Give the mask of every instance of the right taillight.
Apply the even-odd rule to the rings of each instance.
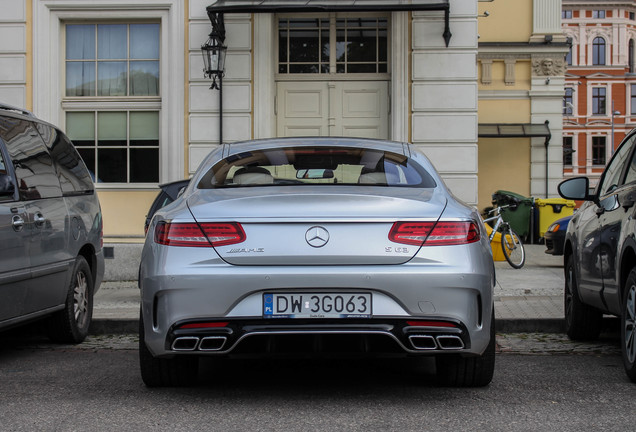
[[[194,247],[204,247],[229,245],[243,242],[246,238],[245,233],[240,224],[231,222],[229,223],[176,223],[160,222],[156,225],[154,238],[156,243],[169,246]]]
[[[397,243],[408,244],[419,246],[431,246],[452,245],[469,244],[480,240],[480,232],[476,223],[471,221],[441,221],[437,222],[395,222],[389,234],[389,240]]]

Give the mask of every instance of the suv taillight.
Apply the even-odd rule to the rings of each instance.
[[[195,247],[224,246],[243,242],[246,238],[245,233],[240,224],[236,223],[174,223],[160,222],[156,225],[154,238],[156,243],[170,246]]]
[[[467,244],[479,241],[480,237],[480,232],[476,223],[471,221],[441,221],[437,222],[398,222],[394,223],[389,234],[389,240],[398,243],[420,246],[454,245]]]

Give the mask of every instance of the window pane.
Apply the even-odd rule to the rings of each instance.
[[[95,152],[94,148],[78,148],[77,150],[85,164],[94,183],[101,181],[95,177],[96,168],[95,163]]]
[[[306,29],[298,30],[294,29],[290,31],[290,62],[317,62],[319,59],[319,51],[320,47],[319,38],[319,32],[316,30],[310,30]]]
[[[157,146],[159,137],[159,117],[158,112],[130,112],[130,145],[146,145],[144,146],[152,145]]]
[[[127,134],[127,120],[126,112],[100,112],[97,117],[98,121],[98,145],[103,146],[126,146]]]
[[[98,59],[127,59],[127,25],[98,25]]]
[[[91,112],[70,112],[66,114],[66,132],[68,137],[73,141],[75,145],[95,145],[95,115]]]
[[[159,61],[130,61],[130,96],[154,96],[159,95]]]
[[[126,96],[126,62],[98,62],[98,96]]]
[[[66,96],[95,96],[95,64],[87,62],[66,62]]]
[[[347,66],[347,72],[350,73],[375,73],[376,71],[376,64],[353,64],[349,63]]]
[[[159,182],[159,174],[158,170],[159,164],[159,160],[158,149],[130,148],[130,182]]]
[[[66,25],[66,59],[73,60],[95,59],[95,25]]]
[[[126,147],[119,149],[98,149],[98,176],[100,181],[104,182],[123,183],[127,182],[127,174],[126,172],[128,164]]]
[[[159,24],[130,24],[130,59],[159,59],[160,42],[159,29]]]
[[[376,61],[376,32],[372,30],[365,30],[349,29],[347,32],[348,61]]]
[[[279,62],[284,63],[288,62],[287,55],[287,31],[285,30],[279,32]]]

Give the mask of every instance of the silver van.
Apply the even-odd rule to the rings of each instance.
[[[59,129],[38,119],[30,112],[0,103],[0,330],[42,318],[49,320],[46,327],[52,340],[63,342],[79,343],[86,337],[92,317],[93,297],[100,285],[104,272],[104,261],[102,251],[102,221],[100,205],[90,174],[71,142]]]

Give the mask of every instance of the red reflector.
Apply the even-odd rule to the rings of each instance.
[[[161,244],[169,246],[200,247],[221,246],[243,242],[246,237],[241,225],[237,223],[204,223],[200,224],[194,223],[175,223],[159,222],[155,229],[155,242]]]
[[[181,329],[187,329],[208,328],[213,328],[226,327],[228,324],[228,322],[209,322],[207,323],[199,323],[185,324],[179,327]]]
[[[454,328],[458,327],[456,324],[448,322],[434,321],[407,321],[408,326],[429,327],[437,327]]]
[[[447,245],[456,245],[472,243],[480,240],[480,233],[477,224],[471,221],[440,221],[436,223],[432,222],[395,222],[389,234],[389,240],[398,243],[410,244],[420,246],[424,243],[426,246]]]

